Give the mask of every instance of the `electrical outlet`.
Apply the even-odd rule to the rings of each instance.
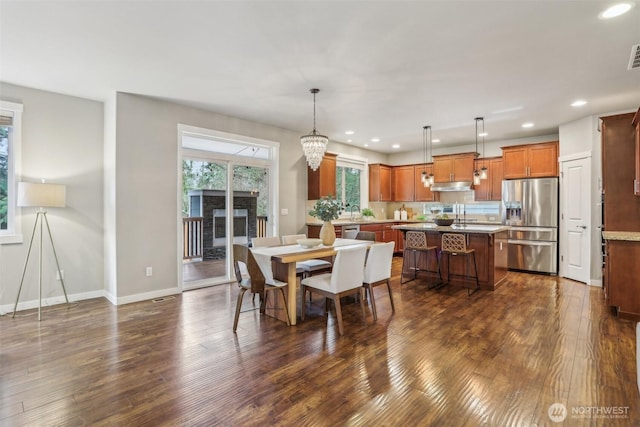
[[[152,276],[153,273],[152,268],[153,267],[146,267],[146,275],[147,277]]]
[[[64,279],[64,270],[60,270],[56,272],[56,280],[59,281],[62,279],[60,278]]]
[[[284,216],[288,215],[289,213],[287,208],[282,208],[281,211],[281,215]]]

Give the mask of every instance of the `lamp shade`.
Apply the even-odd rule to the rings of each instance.
[[[17,205],[20,207],[66,207],[66,186],[58,184],[33,183],[23,182],[19,182],[18,186]]]

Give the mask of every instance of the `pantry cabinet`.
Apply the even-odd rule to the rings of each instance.
[[[503,160],[500,156],[495,158],[479,159],[475,161],[475,167],[479,172],[483,165],[487,168],[487,179],[482,180],[479,185],[474,185],[475,201],[500,201],[502,198],[503,163]]]
[[[473,181],[474,161],[476,157],[476,153],[462,153],[453,155],[433,156],[433,171],[434,169],[435,182],[441,183],[463,181]]]
[[[634,117],[633,121],[633,125],[635,129],[635,170],[634,189],[634,193],[636,196],[640,196],[640,107]]]
[[[381,164],[369,164],[369,201],[392,201],[392,166]]]
[[[553,142],[525,145],[506,147],[502,147],[504,167],[504,179],[534,178],[539,177],[549,177],[558,176],[558,141]]]
[[[329,195],[336,196],[336,163],[337,156],[336,154],[326,153],[320,165],[316,171],[311,170],[311,168],[307,166],[308,192],[307,200],[316,200]]]

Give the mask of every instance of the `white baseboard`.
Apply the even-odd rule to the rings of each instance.
[[[590,283],[588,284],[591,286],[598,287],[602,287],[602,280],[598,279],[591,279]]]
[[[69,303],[101,297],[105,298],[114,305],[121,305],[163,297],[171,295],[176,295],[181,293],[180,288],[172,288],[117,298],[103,290],[94,291],[75,294],[68,294]],[[42,303],[42,308],[49,307],[65,303],[64,295],[47,298],[43,298]],[[16,311],[20,311],[38,308],[38,300],[18,302]],[[14,304],[0,305],[0,315],[13,313]]]

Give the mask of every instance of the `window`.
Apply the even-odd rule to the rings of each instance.
[[[22,105],[8,102],[0,101],[0,243],[17,243],[22,242],[20,218],[17,211],[16,202],[17,179],[19,178],[20,164],[21,128]]]
[[[348,156],[338,155],[336,166],[336,199],[346,207],[343,213],[350,215],[351,211],[348,207],[356,206],[361,209],[367,206],[368,185],[367,168],[366,160]]]

